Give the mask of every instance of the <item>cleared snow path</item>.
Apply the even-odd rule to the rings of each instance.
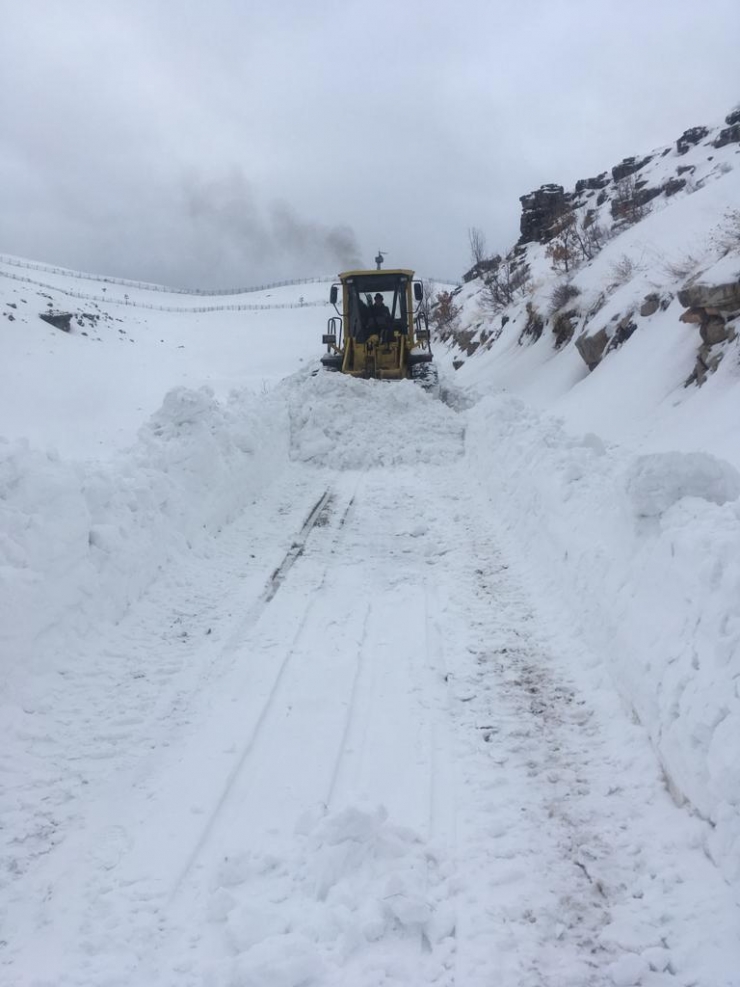
[[[14,809],[7,814],[0,979],[4,983],[72,987],[230,985],[246,987],[433,984],[467,987],[729,986],[737,983],[735,910],[729,892],[701,850],[704,826],[671,804],[642,728],[629,722],[611,692],[595,688],[591,657],[534,608],[525,586],[498,549],[494,522],[462,458],[460,417],[433,402],[448,460],[441,466],[419,446],[417,460],[373,470],[294,464],[189,566],[166,571],[119,625],[88,637],[83,651],[48,683],[42,732],[17,731],[2,763]],[[306,428],[323,415],[304,401],[293,413],[293,448],[314,462],[337,451],[308,440]]]

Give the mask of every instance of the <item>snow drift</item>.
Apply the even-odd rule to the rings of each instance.
[[[100,621],[114,621],[139,597],[164,563],[179,553],[203,549],[204,539],[224,524],[265,486],[288,456],[282,401],[261,399],[242,391],[225,403],[218,402],[207,387],[194,391],[178,387],[167,394],[160,410],[141,428],[137,445],[112,463],[65,462],[54,452],[41,453],[22,441],[0,441],[0,623],[3,629],[3,672],[16,671],[31,660],[46,632],[55,629],[78,635]]]

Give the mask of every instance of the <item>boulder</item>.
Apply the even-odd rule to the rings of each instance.
[[[591,372],[598,365],[602,358],[609,342],[609,338],[606,329],[602,328],[593,334],[585,334],[580,336],[576,341],[576,348]]]
[[[718,315],[708,316],[700,322],[700,332],[703,342],[710,347],[718,343],[726,341],[730,335],[730,331],[727,326],[724,319]]]
[[[725,122],[728,126],[732,126],[735,124],[740,124],[740,106],[738,106],[729,114],[725,117]]]
[[[660,306],[660,296],[654,292],[646,296],[639,310],[640,317],[649,317],[656,313]]]
[[[701,324],[704,316],[704,312],[702,309],[694,308],[689,308],[679,317],[679,321],[686,324]]]
[[[740,311],[740,280],[717,285],[710,285],[701,283],[687,284],[677,293],[680,304],[686,308],[716,309],[721,312],[731,312]]]
[[[71,323],[72,313],[56,312],[51,311],[40,314],[40,318],[44,321],[61,330],[67,333],[71,332]]]

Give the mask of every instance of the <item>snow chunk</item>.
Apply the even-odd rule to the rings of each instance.
[[[649,971],[649,963],[643,958],[636,955],[625,955],[610,965],[609,973],[615,987],[638,987],[642,982],[644,977]]]
[[[689,453],[667,452],[639,456],[628,472],[626,486],[636,514],[640,517],[653,517],[662,515],[679,500],[685,497],[696,497],[720,505],[740,497],[740,474],[732,465],[707,453],[695,452]]]
[[[333,813],[318,809],[304,813],[293,838],[280,859],[270,855],[262,867],[260,855],[248,854],[222,866],[214,885],[209,914],[222,925],[228,950],[237,954],[231,982],[246,987],[259,983],[294,985],[312,982],[327,966],[342,970],[352,958],[375,956],[379,962],[394,954],[399,940],[417,943],[422,934],[432,943],[454,930],[454,917],[443,906],[448,897],[444,884],[428,888],[429,849],[414,831],[390,823],[386,808],[349,806]]]
[[[308,987],[322,977],[323,965],[313,944],[302,936],[294,934],[272,936],[240,956],[234,964],[229,987],[264,987],[268,984],[272,987]]]

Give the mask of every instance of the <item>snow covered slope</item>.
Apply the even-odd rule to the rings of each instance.
[[[0,419],[7,438],[26,437],[41,447],[50,444],[71,457],[104,456],[133,442],[139,425],[160,406],[164,391],[175,385],[210,386],[216,395],[225,397],[234,386],[265,390],[305,359],[316,358],[326,320],[333,312],[328,303],[330,279],[244,292],[235,295],[182,293],[156,286],[143,286],[69,272],[11,258],[0,258],[0,302],[3,362],[0,371]],[[48,310],[73,314],[68,334],[39,319]]]
[[[712,347],[711,357],[725,357],[702,388],[684,386],[695,367],[702,341],[699,324],[680,321],[685,308],[676,296],[690,279],[712,284],[740,281],[740,141],[715,148],[719,128],[707,129],[705,137],[681,153],[675,146],[658,149],[634,163],[647,162],[629,177],[616,182],[607,172],[599,178],[603,188],[571,193],[564,206],[603,231],[603,243],[590,260],[571,244],[568,272],[547,253],[558,241],[528,242],[511,253],[516,266],[530,275],[509,305],[492,304],[485,277],[469,281],[455,299],[460,314],[446,333],[451,334],[452,356],[463,362],[455,383],[483,394],[499,388],[560,416],[572,431],[591,431],[643,451],[672,450],[713,452],[740,467],[740,447],[735,426],[740,397],[740,338]],[[676,181],[686,183],[676,191],[650,199],[631,222],[613,218],[612,207],[624,182],[634,181],[643,192],[660,191]],[[597,365],[591,373],[576,344],[604,329],[607,351],[595,353]],[[566,287],[569,291],[559,299],[556,293]],[[647,298],[658,303],[643,309]]]

